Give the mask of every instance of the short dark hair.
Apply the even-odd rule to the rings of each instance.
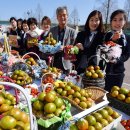
[[[125,11],[121,9],[119,9],[115,11],[111,14],[110,18],[110,22],[112,22],[112,21],[115,16],[119,14],[123,14],[124,16],[125,21],[127,21],[127,15]]]
[[[43,24],[44,20],[48,20],[47,21],[51,26],[51,21],[49,17],[48,16],[44,16],[42,20],[41,24]]]
[[[27,20],[28,25],[29,27],[32,23],[33,24],[37,25],[37,21],[36,18],[32,17]]]
[[[9,21],[10,21],[10,24],[12,20],[15,20],[17,22],[16,18],[15,17],[11,17]]]
[[[22,22],[22,26],[24,24],[28,24],[27,20],[25,18]]]
[[[17,19],[17,24],[20,20],[21,24],[23,21],[23,19],[19,18],[21,19]]]
[[[100,22],[99,27],[98,25],[97,31],[103,32],[104,30],[103,25],[103,21],[101,12],[97,10],[95,10],[91,12],[88,17],[86,21],[85,26],[84,28],[86,32],[90,32],[89,22],[90,18],[96,15],[97,14],[99,18]]]
[[[64,10],[66,10],[67,14],[68,14],[68,10],[66,6],[61,6],[63,7],[58,7],[56,10],[56,15],[60,14],[58,13]]]

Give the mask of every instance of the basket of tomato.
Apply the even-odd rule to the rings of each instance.
[[[56,79],[56,75],[52,73],[47,73],[43,75],[41,79],[41,84],[43,91],[48,92],[52,90],[53,90],[53,84]]]

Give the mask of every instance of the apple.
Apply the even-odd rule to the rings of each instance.
[[[101,119],[100,122],[104,128],[106,126],[109,124],[107,120],[105,119]]]
[[[126,103],[130,103],[130,97],[127,97],[125,100]]]
[[[114,120],[109,114],[108,117],[105,119],[110,123]]]
[[[113,110],[113,114],[111,116],[115,119],[119,117],[120,116],[118,112],[114,111]]]
[[[94,69],[96,70],[100,70],[100,66],[95,66]]]
[[[113,86],[111,90],[111,92],[115,91],[119,91],[121,89],[117,86]]]
[[[101,122],[99,121],[103,118],[101,114],[96,112],[97,113],[93,113],[93,115],[96,119],[96,121]]]
[[[96,130],[102,130],[103,127],[101,123],[97,122],[96,123],[94,126]]]
[[[38,96],[38,98],[40,101],[44,101],[44,98],[46,94],[45,92],[41,92]]]
[[[63,90],[62,88],[59,88],[56,90],[58,94],[61,94]]]
[[[107,110],[109,115],[112,115],[113,113],[113,109],[110,107],[108,106],[103,109]]]
[[[98,112],[104,117],[102,118],[107,118],[108,116],[109,115],[107,110],[103,109]]]
[[[67,86],[64,87],[64,90],[69,91],[67,90],[71,90],[71,87],[67,85]]]
[[[90,70],[94,70],[94,67],[92,65],[88,67],[87,70],[90,71]]]
[[[89,125],[95,125],[96,123],[96,118],[94,116],[90,115],[86,116],[85,118],[88,122]]]
[[[117,90],[115,90],[111,92],[111,96],[113,97],[117,97],[119,93]]]

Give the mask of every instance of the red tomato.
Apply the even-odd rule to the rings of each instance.
[[[129,126],[125,126],[125,129],[128,130],[130,127]]]
[[[123,126],[126,126],[127,120],[122,120],[121,123]]]
[[[125,127],[126,126],[126,122],[121,122],[121,124]]]
[[[127,121],[126,125],[130,127],[130,120],[127,120]]]

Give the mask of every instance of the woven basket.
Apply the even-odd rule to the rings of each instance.
[[[87,91],[92,93],[92,97],[91,98],[95,101],[99,101],[103,98],[106,93],[107,92],[103,89],[98,87],[92,86],[90,87],[85,88],[86,91],[87,89]]]
[[[14,83],[14,82],[10,77],[6,76],[0,76],[0,82],[7,82]],[[18,96],[18,92],[16,88],[14,88],[15,95],[16,99],[16,104],[18,104],[18,99],[19,101]],[[7,85],[4,85],[4,89],[7,91],[11,89],[11,87]]]
[[[94,79],[88,78],[84,75],[82,79],[82,81],[84,85],[85,89],[87,87],[94,86],[104,88],[105,86],[105,79],[104,78],[100,78]]]
[[[30,65],[29,65],[24,62],[20,62],[22,61],[14,63],[10,69],[10,72],[14,72],[16,70],[23,70],[24,71],[29,74],[29,76],[33,77],[34,76],[33,71]],[[27,71],[28,71],[29,72],[27,72]]]
[[[21,91],[25,98],[27,107],[28,107],[28,110],[30,122],[30,130],[38,130],[37,125],[36,119],[33,115],[32,113],[32,109],[30,99],[26,91],[24,90],[26,89],[24,89],[20,86],[16,84],[8,82],[0,82],[1,85],[8,85],[13,88],[16,89],[18,89],[18,91]]]
[[[32,57],[36,60],[40,60],[38,61],[42,60],[40,58],[36,53],[32,52],[30,52],[26,53],[26,54],[22,56],[23,61],[27,62],[26,61],[26,59],[30,58],[31,57]],[[30,64],[30,66],[31,66],[31,65]]]
[[[55,81],[56,79],[56,75],[52,73],[46,73],[42,76],[41,80],[41,84],[43,92],[44,90],[44,85],[46,85],[42,82],[43,80],[44,79],[49,76],[51,76]]]
[[[65,96],[57,95],[60,97],[66,100],[67,100],[73,105],[80,110],[84,111],[86,109],[84,109],[77,104],[72,100]]]

